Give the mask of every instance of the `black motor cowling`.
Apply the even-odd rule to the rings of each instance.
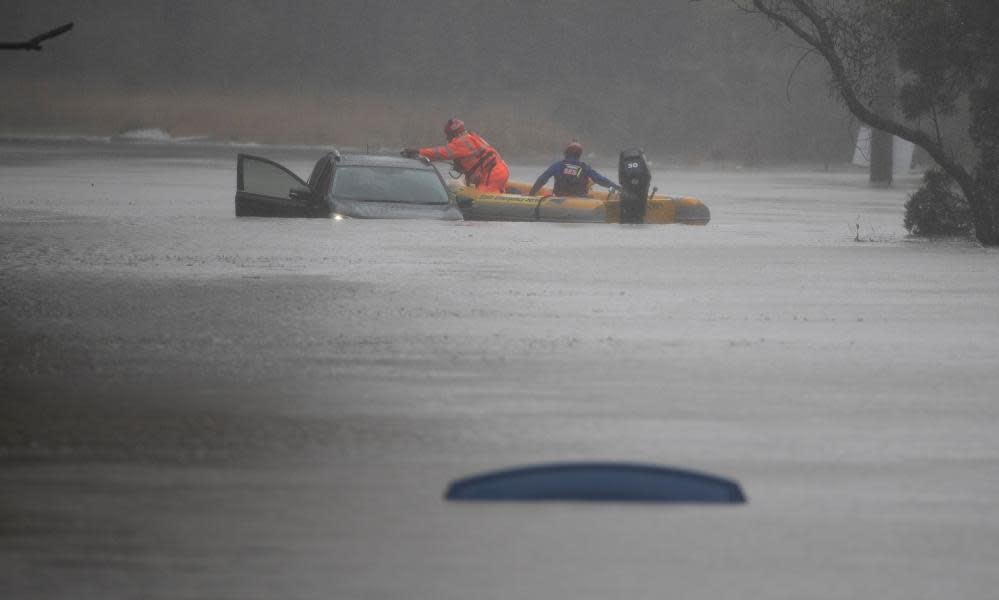
[[[644,222],[651,178],[651,174],[643,149],[630,149],[621,151],[619,161],[619,183],[621,187],[620,214],[620,223],[626,223],[639,224]]]

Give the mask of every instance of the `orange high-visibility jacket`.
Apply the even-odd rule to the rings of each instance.
[[[466,132],[451,140],[446,146],[419,148],[419,154],[433,161],[453,161],[456,168],[464,174],[469,182],[474,182],[486,179],[490,171],[499,163],[505,164],[497,151],[492,147],[481,137],[473,132]]]

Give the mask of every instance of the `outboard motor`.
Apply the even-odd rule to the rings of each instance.
[[[619,162],[619,183],[621,187],[620,212],[620,223],[639,224],[644,222],[651,179],[651,175],[643,149],[629,149],[621,152]]]

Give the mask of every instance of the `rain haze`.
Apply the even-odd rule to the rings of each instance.
[[[0,41],[11,46],[70,22],[74,28],[40,43],[42,50],[0,52],[0,599],[143,598],[990,598],[999,587],[999,325],[999,253],[966,237],[914,238],[903,224],[905,206],[932,160],[918,148],[889,185],[871,185],[868,168],[853,165],[860,124],[835,95],[826,63],[783,30],[727,1],[545,2],[17,2],[0,0]],[[459,118],[503,157],[513,182],[531,183],[577,139],[587,163],[618,184],[620,151],[644,149],[656,193],[697,199],[711,211],[707,225],[506,221],[457,220],[344,218],[333,208],[322,218],[236,217],[237,155],[265,156],[312,184],[327,153],[394,157],[405,148],[442,146],[450,118]],[[745,491],[745,504],[621,502],[450,502],[443,495],[457,478],[517,466],[578,461],[660,465],[726,477]],[[456,187],[449,162],[436,162],[442,181]]]

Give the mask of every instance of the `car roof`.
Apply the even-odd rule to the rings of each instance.
[[[421,169],[427,170],[432,168],[429,161],[418,159],[405,158],[400,156],[384,155],[360,154],[343,154],[337,164],[343,166],[362,166],[385,167],[395,167]]]

